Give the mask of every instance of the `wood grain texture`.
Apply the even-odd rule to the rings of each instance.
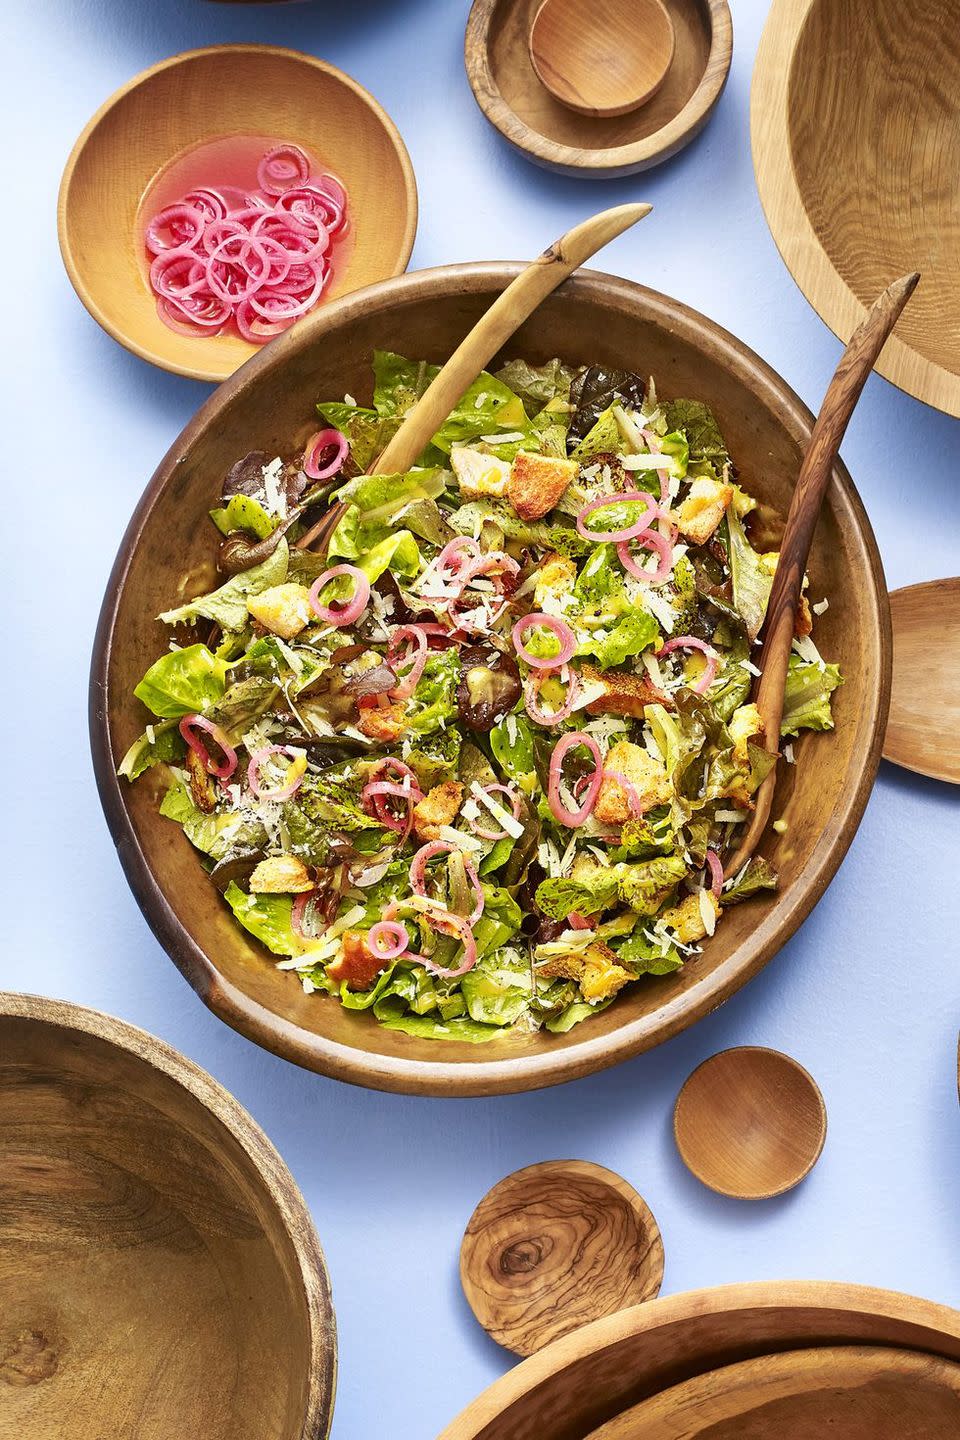
[[[261,349],[234,335],[198,338],[176,334],[159,319],[137,230],[141,198],[159,171],[182,150],[215,136],[241,133],[274,136],[300,144],[343,181],[348,191],[353,241],[346,265],[321,302],[321,308],[338,296],[404,271],[409,260],[417,227],[417,187],[408,153],[394,123],[368,91],[333,66],[297,51],[260,45],[225,45],[182,53],[143,71],[110,97],[84,128],[66,163],[58,200],[58,229],[62,258],[77,294],[94,319],[127,349],[158,366],[196,379],[219,382]]]
[[[826,1109],[819,1089],[807,1070],[789,1056],[763,1047],[735,1047],[712,1056],[692,1072],[679,1093],[674,1112],[674,1135],[682,1160],[701,1182],[719,1193],[741,1199],[766,1199],[792,1189],[809,1173],[822,1151],[827,1131]]]
[[[528,1355],[586,1323],[657,1296],[665,1270],[663,1247],[658,1225],[642,1197],[620,1175],[583,1160],[538,1163],[509,1175],[490,1190],[477,1207],[467,1227],[460,1251],[460,1274],[464,1292],[478,1320],[496,1341],[518,1354]]]
[[[486,1390],[443,1431],[440,1440],[579,1440],[632,1405],[701,1373],[772,1352],[831,1345],[889,1345],[926,1352],[960,1363],[960,1311],[912,1297],[862,1286],[820,1282],[779,1282],[732,1285],[660,1298],[597,1321],[557,1341],[520,1364]]]
[[[661,163],[689,143],[706,123],[724,88],[732,54],[732,25],[727,0],[664,0],[675,32],[674,56],[664,82],[648,103],[626,115],[603,118],[582,115],[556,100],[540,81],[529,58],[528,35],[540,0],[474,0],[465,32],[465,60],[468,77],[476,99],[486,117],[510,143],[536,163],[569,175],[603,178],[633,174]]]
[[[119,1021],[63,1002],[0,993],[0,1438],[9,1440],[101,1440],[119,1435],[144,1440],[264,1440],[323,1440],[330,1428],[336,1375],[336,1338],[329,1284],[317,1238],[302,1198],[280,1157],[244,1110],[204,1072],[158,1040]]]
[[[827,389],[791,500],[763,628],[763,642],[759,663],[761,674],[753,687],[753,699],[760,713],[764,746],[768,752],[779,752],[785,687],[797,613],[810,548],[831,473],[848,424],[870,372],[920,279],[914,272],[891,283],[878,298],[850,340]],[[753,854],[769,819],[777,777],[776,762],[756,793],[752,815],[734,853],[724,866],[727,878],[734,876]]]
[[[798,762],[782,780],[778,802],[791,827],[775,848],[782,889],[730,910],[706,951],[675,974],[630,987],[605,1012],[562,1037],[539,1033],[476,1046],[420,1040],[378,1027],[371,1018],[302,991],[238,925],[213,890],[188,841],[156,811],[159,780],[146,776],[132,786],[116,778],[115,766],[143,727],[145,714],[132,693],[150,656],[163,652],[168,635],[154,617],[173,602],[182,582],[197,594],[214,583],[215,538],[206,520],[228,467],[253,448],[293,456],[315,428],[316,397],[350,392],[364,402],[371,397],[370,360],[376,346],[443,362],[521,267],[500,264],[456,266],[405,276],[338,301],[270,345],[208,400],[170,450],[137,506],[107,586],[91,673],[90,728],[99,788],[127,879],[162,944],[209,1006],[233,1027],[291,1060],[371,1087],[448,1095],[528,1090],[587,1074],[667,1039],[722,1002],[765,964],[813,908],[847,849],[873,783],[886,716],[889,680],[887,594],[869,522],[844,466],[837,464],[809,565],[814,592],[832,596],[818,631],[824,651],[839,660],[846,680],[835,698],[836,729],[831,735],[806,737],[795,747]],[[760,499],[772,539],[779,531],[811,427],[811,414],[773,371],[729,334],[677,302],[624,280],[582,271],[549,296],[514,336],[507,353],[540,363],[557,354],[572,365],[601,362],[654,373],[663,396],[698,396],[718,415],[745,488]]]
[[[588,1440],[744,1440],[809,1440],[829,1436],[836,1440],[953,1440],[960,1431],[960,1364],[941,1357],[893,1347],[832,1346],[762,1356],[705,1373],[659,1393],[593,1431]]]
[[[960,244],[960,202],[955,159],[960,143],[960,28],[955,0],[916,0],[905,6],[892,0],[774,0],[759,47],[752,85],[751,124],[755,173],[767,220],[785,263],[817,313],[843,341],[852,334],[876,293],[896,275],[918,269],[925,275],[920,293],[878,362],[878,371],[905,391],[951,414],[960,416],[960,290],[957,255]]]
[[[531,63],[540,81],[559,102],[582,114],[594,117],[621,116],[648,102],[664,82],[675,55],[675,30],[663,0],[593,0],[586,14],[582,0],[542,0],[531,24],[528,46]]]
[[[913,771],[960,785],[960,579],[954,576],[907,587],[890,593],[893,628],[893,670],[890,711],[883,748],[884,758]]]

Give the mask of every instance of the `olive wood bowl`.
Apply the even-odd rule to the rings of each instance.
[[[330,1429],[336,1373],[336,1336],[329,1284],[318,1240],[304,1202],[281,1158],[247,1112],[210,1076],[159,1040],[120,1021],[64,1002],[0,993],[0,1433],[10,1440],[91,1440],[134,1435],[140,1440],[264,1440],[324,1440]]]
[[[891,648],[887,597],[874,536],[850,476],[841,462],[835,468],[810,558],[811,594],[831,598],[817,632],[824,654],[840,661],[846,682],[835,694],[835,732],[801,739],[777,786],[777,813],[788,821],[788,833],[764,841],[781,874],[781,890],[732,908],[703,952],[675,974],[635,984],[601,1014],[563,1036],[537,1033],[474,1045],[415,1038],[379,1027],[370,1015],[344,1010],[334,999],[306,995],[234,921],[179,828],[156,812],[163,779],[153,770],[132,786],[115,774],[122,756],[150,718],[132,694],[148,663],[167,648],[168,632],[153,618],[183,595],[184,576],[194,595],[214,583],[215,536],[206,516],[233,461],[253,449],[293,456],[315,427],[315,401],[347,392],[369,401],[374,346],[436,361],[444,359],[521,267],[497,263],[455,265],[403,276],[341,300],[276,340],[206,401],[163,460],[130,522],[106,590],[92,661],[89,717],[95,768],[104,810],[129,882],[154,932],[191,984],[220,1017],[260,1044],[301,1065],[372,1088],[441,1095],[508,1093],[541,1087],[585,1075],[660,1043],[712,1010],[761,969],[806,917],[832,878],[855,832],[875,777],[888,706]],[[764,542],[776,543],[812,423],[811,414],[781,378],[732,335],[678,302],[627,281],[582,271],[551,295],[517,333],[506,352],[536,361],[558,355],[572,363],[604,362],[655,374],[662,395],[699,397],[715,409],[745,487],[760,497]]]

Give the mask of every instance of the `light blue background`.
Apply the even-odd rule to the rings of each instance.
[[[657,1051],[573,1085],[528,1096],[449,1102],[366,1093],[293,1068],[237,1036],[208,1013],[157,945],[129,894],[101,815],[87,750],[87,663],[103,586],[130,512],[154,467],[209,389],[145,365],[104,335],[75,298],[58,257],[54,212],[60,172],[77,133],[104,98],[141,68],[179,50],[217,41],[275,41],[333,60],[371,89],[401,126],[420,182],[421,216],[414,267],[468,259],[527,258],[591,210],[634,197],[653,201],[655,214],[604,254],[602,265],[679,297],[744,338],[816,408],[840,349],[794,285],[765,226],[753,181],[747,120],[751,70],[766,7],[757,0],[735,0],[735,54],[728,88],[706,132],[670,164],[641,177],[602,184],[548,175],[512,152],[475,107],[461,63],[467,0],[356,0],[267,7],[160,0],[7,0],[1,25],[5,222],[0,228],[3,327],[8,363],[0,394],[4,524],[2,609],[7,700],[2,709],[2,985],[76,1000],[143,1024],[203,1064],[247,1106],[278,1146],[309,1200],[329,1263],[339,1321],[341,1372],[334,1440],[426,1440],[512,1362],[476,1325],[458,1289],[457,1247],[470,1211],[488,1187],[511,1169],[546,1157],[587,1157],[619,1170],[644,1193],[663,1227],[667,1292],[760,1277],[821,1277],[877,1283],[960,1305],[959,1132],[955,1059],[960,1006],[957,791],[885,766],[850,854],[816,912],[765,973],[717,1014]],[[672,1102],[686,1074],[714,1050],[749,1041],[784,1048],[808,1066],[824,1089],[831,1128],[822,1161],[804,1186],[782,1200],[747,1206],[711,1195],[683,1170],[670,1137]],[[960,425],[872,377],[843,451],[869,508],[892,587],[957,572]]]

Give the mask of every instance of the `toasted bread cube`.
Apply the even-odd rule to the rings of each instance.
[[[363,734],[372,739],[387,744],[392,743],[402,735],[406,727],[404,701],[398,701],[382,707],[374,701],[373,705],[361,706],[357,727]]]
[[[516,456],[510,469],[507,497],[518,515],[525,520],[539,520],[554,507],[578,473],[578,463],[572,460],[531,454],[521,450]]]
[[[602,686],[602,693],[589,701],[585,708],[590,715],[609,714],[644,719],[644,710],[647,705],[658,703],[669,709],[676,708],[673,699],[655,685],[646,673],[640,675],[611,671],[603,674],[592,666],[584,664],[581,671],[582,679],[589,684],[592,692]]]
[[[304,893],[314,888],[314,883],[302,861],[297,856],[285,853],[280,855],[266,858],[257,865],[250,878],[249,886],[251,893],[274,894],[291,894]]]
[[[271,587],[247,599],[247,609],[254,619],[272,633],[284,639],[292,639],[312,621],[316,619],[309,602],[309,589],[301,584],[290,582]]]
[[[585,952],[583,970],[579,979],[580,989],[584,999],[591,1003],[598,1003],[611,998],[633,977],[617,963],[616,953],[604,943],[598,942],[589,946]]]
[[[681,944],[694,944],[705,938],[708,933],[700,903],[706,904],[713,913],[715,923],[720,914],[720,905],[710,889],[691,893],[681,902],[665,912],[660,918],[669,929],[673,930]],[[701,896],[706,898],[702,903]]]
[[[413,829],[418,838],[425,841],[440,839],[440,827],[451,825],[461,805],[463,793],[463,785],[455,781],[445,781],[431,789],[423,799],[413,808]]]
[[[813,626],[813,618],[808,598],[805,594],[801,594],[795,617],[795,626],[794,633],[797,638],[802,638],[811,634]]]
[[[595,816],[603,823],[623,824],[634,814],[627,791],[609,772],[620,773],[633,788],[641,813],[669,800],[672,794],[670,782],[665,770],[642,746],[623,740],[611,746],[604,761],[604,775],[594,809]]]
[[[366,932],[348,930],[342,935],[340,954],[327,966],[326,975],[338,983],[346,983],[348,990],[363,991],[371,987],[388,962],[375,955],[368,946]]]
[[[731,484],[700,476],[693,481],[687,495],[674,513],[674,519],[682,535],[697,545],[704,545],[716,530],[733,498],[734,488]]]
[[[476,499],[484,496],[501,497],[506,493],[510,472],[510,463],[479,449],[466,446],[455,446],[450,452],[450,463],[458,482],[461,494],[467,499]]]

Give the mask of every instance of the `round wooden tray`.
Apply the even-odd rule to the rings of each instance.
[[[774,239],[797,284],[824,321],[845,342],[860,322],[872,298],[895,276],[918,269],[923,277],[916,294],[875,367],[897,386],[948,413],[960,417],[960,286],[957,281],[960,210],[957,204],[956,158],[960,135],[960,26],[955,5],[946,0],[907,6],[895,0],[773,0],[758,52],[752,85],[751,120],[753,155],[759,192]]]

